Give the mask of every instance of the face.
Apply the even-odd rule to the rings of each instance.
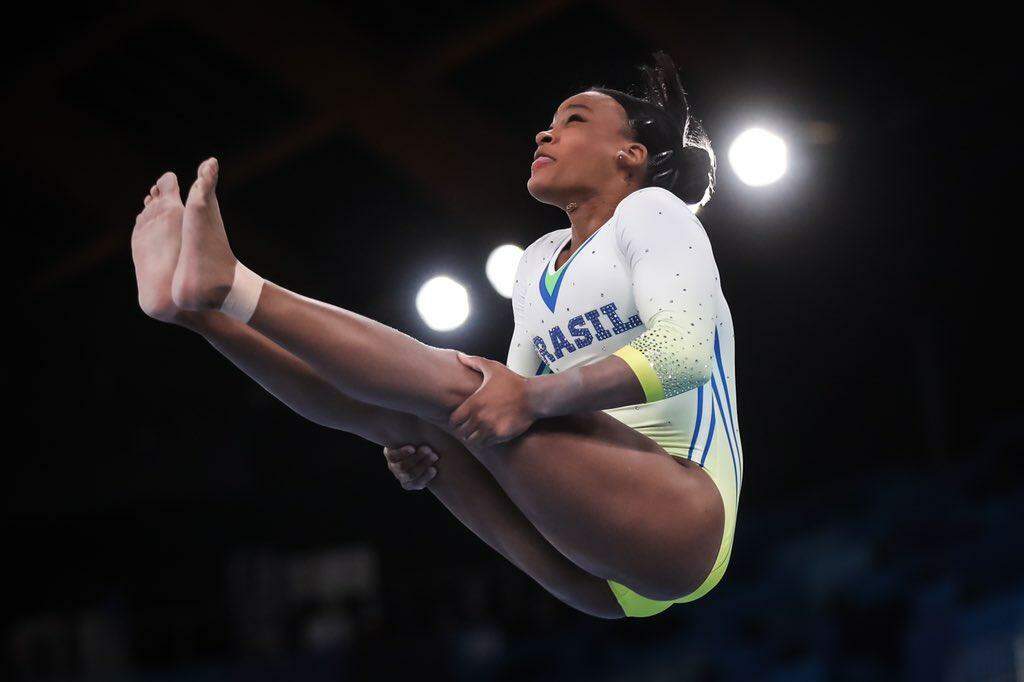
[[[571,201],[577,201],[612,190],[622,191],[625,183],[636,182],[636,169],[646,162],[646,148],[627,136],[627,113],[616,100],[602,93],[587,91],[568,98],[556,110],[551,128],[536,135],[538,157],[533,163],[527,189],[540,202],[563,207]]]

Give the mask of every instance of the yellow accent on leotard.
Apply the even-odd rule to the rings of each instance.
[[[645,356],[631,345],[624,345],[613,353],[624,360],[629,366],[637,377],[643,389],[647,403],[662,400],[665,396],[662,384],[652,366]]]
[[[715,484],[722,498],[725,513],[723,535],[717,557],[711,572],[697,589],[676,599],[663,601],[648,599],[619,583],[609,580],[609,586],[627,616],[640,617],[656,615],[676,603],[691,602],[707,594],[719,583],[726,571],[730,559],[737,514],[739,473],[733,469],[739,464],[738,454],[734,455],[725,431],[730,425],[727,418],[723,424],[721,412],[716,415],[714,432],[708,437],[711,416],[718,408],[709,382],[702,390],[706,392],[700,437],[691,449],[693,424],[677,425],[684,401],[694,399],[690,392],[639,406],[627,406],[604,411],[620,421],[655,441],[672,456],[688,459],[700,464]]]

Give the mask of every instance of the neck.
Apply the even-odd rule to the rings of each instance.
[[[565,210],[570,220],[572,233],[570,250],[574,251],[610,219],[619,203],[637,188],[630,184],[624,188],[614,192],[595,194],[585,199],[568,203]]]

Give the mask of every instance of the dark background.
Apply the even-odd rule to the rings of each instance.
[[[391,674],[478,679],[1013,679],[1024,674],[1024,502],[1016,463],[1024,433],[1019,388],[1017,213],[1020,141],[1012,121],[1018,71],[1010,19],[982,6],[902,17],[893,8],[761,5],[546,1],[335,5],[306,1],[270,9],[249,5],[37,7],[5,26],[3,180],[7,193],[7,445],[4,461],[6,548],[0,678],[19,680],[353,679]],[[202,159],[216,154],[222,166],[221,204],[236,253],[257,272],[296,291],[365,313],[430,343],[503,359],[512,315],[482,274],[488,251],[567,225],[564,214],[534,201],[525,190],[535,139],[563,98],[597,83],[625,89],[655,49],[668,50],[720,155],[719,193],[699,215],[709,231],[735,321],[740,415],[747,466],[731,568],[710,596],[649,619],[598,621],[563,606],[480,542],[427,492],[403,493],[372,444],[302,421],[189,332],[150,321],[138,310],[128,239],[144,193],[164,170],[175,170],[186,187]],[[729,142],[750,124],[778,131],[789,143],[790,172],[776,185],[754,189],[739,182],[725,159]],[[412,305],[419,284],[439,272],[455,276],[469,287],[473,315],[454,333],[430,332]]]

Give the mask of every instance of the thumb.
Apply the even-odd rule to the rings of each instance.
[[[464,365],[486,376],[487,374],[486,366],[484,358],[468,355],[457,350],[457,355],[460,362]]]

